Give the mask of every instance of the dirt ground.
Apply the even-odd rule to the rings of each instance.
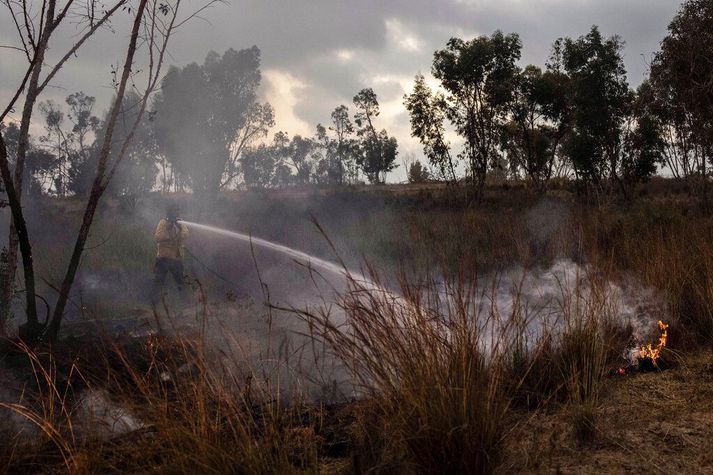
[[[604,382],[607,386],[600,400],[594,441],[583,445],[578,443],[573,434],[571,417],[565,410],[536,414],[515,428],[508,440],[504,462],[499,473],[560,473],[567,474],[664,473],[671,474],[713,473],[713,353],[706,351],[693,356],[681,357],[678,366],[661,372],[610,377]]]

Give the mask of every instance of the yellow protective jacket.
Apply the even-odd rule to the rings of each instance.
[[[154,237],[157,243],[157,258],[169,258],[179,260],[183,258],[183,243],[187,238],[189,233],[187,225],[179,223],[175,226],[171,224],[168,220],[164,218],[159,222],[155,232]]]

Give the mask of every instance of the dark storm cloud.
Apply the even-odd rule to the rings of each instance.
[[[553,41],[560,36],[578,36],[587,32],[591,25],[598,24],[605,34],[620,34],[626,42],[625,57],[632,85],[638,84],[644,76],[650,56],[656,48],[680,2],[670,0],[586,1],[537,0],[483,1],[367,0],[362,2],[323,0],[300,2],[252,0],[228,7],[236,10],[235,15],[209,15],[211,25],[206,35],[185,34],[179,39],[181,56],[192,50],[198,55],[210,48],[219,50],[256,44],[262,49],[264,67],[288,71],[304,83],[294,108],[298,117],[311,124],[328,120],[328,112],[339,103],[348,103],[360,87],[372,86],[383,100],[392,100],[404,94],[397,84],[373,84],[373,78],[379,75],[412,76],[419,71],[428,73],[433,51],[443,46],[449,37],[488,34],[497,29],[520,34],[524,43],[523,63],[544,64]],[[413,36],[418,49],[408,51],[395,42],[388,22],[398,24],[401,33]],[[339,50],[348,51],[352,57],[348,61],[338,58]],[[201,30],[205,27],[194,22],[191,28]],[[200,46],[193,40],[201,36]]]
[[[519,33],[523,41],[523,63],[545,64],[553,39],[584,34],[596,23],[606,35],[619,34],[626,41],[625,58],[631,84],[636,86],[645,74],[648,61],[666,32],[666,27],[681,2],[673,0],[450,0],[445,1],[423,0],[234,0],[231,4],[214,7],[202,14],[203,19],[190,22],[174,38],[169,62],[179,65],[202,61],[209,50],[221,52],[228,48],[260,47],[264,71],[280,71],[283,83],[294,80],[300,87],[294,89],[290,112],[311,129],[318,122],[328,122],[330,111],[340,103],[350,104],[354,94],[362,87],[373,87],[383,103],[395,104],[407,90],[409,78],[418,72],[428,73],[434,50],[442,47],[450,36],[472,37],[477,34],[489,34],[497,29]],[[89,45],[55,81],[57,88],[48,92],[60,100],[68,91],[81,90],[98,97],[100,106],[105,107],[110,96],[110,64],[119,64],[128,18],[118,17],[115,23],[117,34],[105,32]],[[17,79],[22,57],[8,50],[0,50],[0,100],[6,101]],[[408,137],[408,120],[401,110],[383,114],[384,125],[406,134],[398,140],[416,146]],[[0,44],[15,44],[7,14],[3,11],[0,17]],[[68,44],[71,34],[53,48],[57,55]],[[276,90],[275,85],[266,84],[265,91]],[[277,103],[279,113],[280,100],[268,96]]]

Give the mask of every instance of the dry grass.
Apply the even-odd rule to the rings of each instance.
[[[557,401],[566,402],[577,409],[573,422],[584,443],[592,438],[602,381],[613,359],[619,356],[608,343],[613,328],[611,300],[603,281],[579,274],[572,282],[562,282],[546,320],[539,321],[540,316],[527,317],[527,297],[517,289],[505,311],[496,304],[497,281],[480,288],[477,279],[460,278],[443,284],[427,281],[417,284],[402,278],[398,293],[386,290],[373,272],[370,281],[352,279],[349,291],[341,296],[340,307],[347,319],[343,321],[328,312],[300,312],[315,339],[325,342],[359,384],[359,395],[370,402],[361,406],[363,416],[356,422],[357,446],[353,459],[355,471],[434,473],[490,473],[500,464],[504,440],[513,428],[509,419],[513,409],[533,409]],[[538,328],[533,338],[531,330],[533,324]]]
[[[702,419],[710,422],[710,409],[703,402],[712,393],[703,361],[659,374],[610,381],[607,376],[631,338],[631,330],[619,321],[608,282],[633,280],[649,287],[666,304],[672,349],[694,355],[698,345],[713,345],[713,218],[691,210],[690,203],[648,199],[630,205],[593,208],[563,199],[514,196],[488,201],[479,208],[439,208],[437,196],[428,208],[412,203],[354,225],[355,235],[341,239],[343,243],[367,241],[374,256],[397,256],[407,273],[387,293],[380,286],[353,280],[338,300],[345,322],[329,311],[300,311],[310,336],[325,343],[357,384],[353,400],[337,412],[300,399],[283,400],[276,381],[257,381],[240,356],[220,354],[199,335],[150,338],[139,343],[105,339],[86,353],[65,348],[19,349],[25,360],[27,389],[20,402],[3,406],[39,427],[40,438],[6,444],[0,455],[4,471],[212,473],[338,472],[355,473],[464,473],[576,471],[575,459],[583,454],[591,471],[619,468],[614,462],[651,470],[655,450],[645,445],[652,430],[657,449],[666,452],[669,443],[702,463],[713,463],[694,451],[712,434],[691,418],[676,422],[691,406]],[[562,256],[573,260],[584,275],[560,284],[556,298],[558,319],[534,333],[528,332],[534,316],[520,310],[523,297],[515,287],[512,309],[486,304],[503,273],[515,265],[534,276]],[[80,399],[88,390],[101,391],[143,423],[141,429],[107,438],[87,435]],[[332,438],[345,446],[336,462],[329,450]],[[685,472],[687,466],[668,461],[660,466]],[[146,255],[137,246],[126,257]],[[424,269],[438,268],[438,282]],[[383,218],[384,230],[371,229]]]
[[[129,473],[144,472],[177,473],[282,473],[316,471],[318,440],[315,430],[321,424],[319,408],[308,410],[297,401],[279,402],[272,394],[251,384],[251,375],[242,373],[233,364],[222,364],[206,353],[204,342],[180,337],[172,338],[150,337],[140,344],[135,342],[122,345],[115,341],[95,342],[89,353],[76,355],[69,372],[65,364],[58,365],[51,353],[40,353],[25,347],[19,349],[30,361],[35,383],[24,399],[15,404],[1,403],[2,407],[19,414],[41,429],[41,437],[28,445],[21,443],[7,448],[2,455],[5,469],[11,472],[35,471],[41,465],[74,473]],[[101,394],[101,399],[88,404],[92,394]]]
[[[535,412],[516,428],[505,447],[504,463],[498,469],[498,473],[650,473],[654,474],[675,473],[711,473],[713,469],[713,457],[708,449],[712,437],[713,417],[709,403],[713,394],[713,356],[709,351],[687,357],[678,367],[662,372],[607,378],[605,394],[598,406],[594,441],[583,448],[577,440],[575,429],[571,423],[572,414],[568,410]]]
[[[478,280],[462,278],[442,284],[431,281],[416,283],[402,278],[399,294],[384,289],[372,273],[373,282],[351,280],[349,289],[338,298],[347,321],[336,320],[329,312],[300,312],[313,338],[325,342],[354,379],[358,402],[348,418],[351,471],[386,473],[491,473],[502,461],[502,450],[509,434],[514,430],[512,415],[528,383],[527,396],[538,402],[538,407],[555,396],[579,409],[596,406],[607,359],[603,321],[609,297],[594,279],[576,278],[571,287],[562,283],[556,326],[541,333],[528,345],[518,346],[526,337],[521,294],[514,294],[512,307],[505,313],[492,299],[493,286],[478,287]],[[5,407],[29,419],[44,434],[32,449],[21,445],[4,455],[7,468],[27,470],[39,463],[53,463],[73,473],[155,471],[166,473],[235,473],[314,472],[324,467],[324,412],[319,407],[299,400],[281,401],[276,381],[256,385],[242,360],[233,360],[209,347],[202,332],[192,338],[151,336],[142,341],[120,342],[109,338],[86,354],[78,354],[57,364],[54,352],[40,353],[25,347],[19,348],[31,363],[35,397]],[[107,397],[141,423],[126,434],[102,438],[86,428],[99,426],[102,421],[87,421],[86,404],[80,403],[91,390]],[[594,426],[594,413],[573,422],[582,426],[583,441]],[[548,377],[550,383],[541,387],[536,384]]]
[[[681,348],[687,347],[695,342],[709,347],[713,342],[713,282],[711,278],[713,267],[713,249],[710,245],[710,237],[713,230],[713,220],[708,214],[690,210],[687,206],[665,201],[640,203],[629,209],[608,208],[593,210],[578,217],[582,235],[586,237],[584,246],[591,259],[617,271],[633,275],[643,283],[657,290],[667,302],[673,317],[679,325],[672,329],[672,346]]]

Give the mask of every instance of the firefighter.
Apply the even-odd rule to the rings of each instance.
[[[180,222],[179,214],[180,210],[177,204],[172,204],[167,207],[166,217],[160,220],[154,234],[157,245],[157,254],[154,269],[154,302],[155,304],[163,289],[168,274],[170,273],[175,282],[180,295],[184,296],[184,277],[183,256],[184,252],[183,245],[189,234],[188,226]]]

